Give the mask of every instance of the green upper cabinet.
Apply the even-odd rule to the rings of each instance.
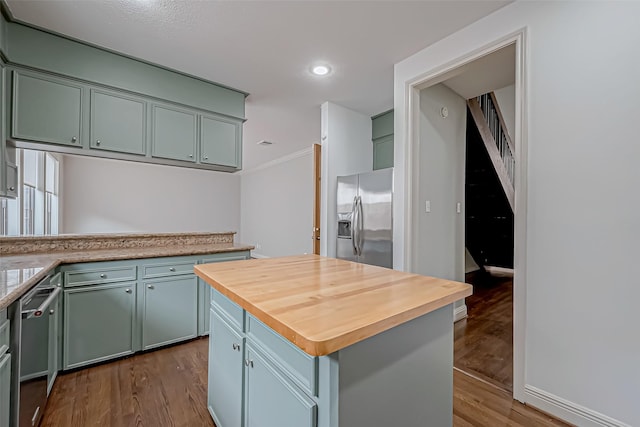
[[[196,158],[196,146],[197,142],[196,135],[197,118],[195,113],[172,107],[162,105],[153,105],[152,110],[152,156],[169,159],[195,162]]]
[[[372,131],[373,153],[373,170],[388,168],[394,166],[394,111],[391,110],[372,117]]]
[[[66,80],[38,74],[14,71],[13,78],[13,117],[11,133],[12,138],[75,146],[80,146],[81,132],[81,115],[83,87]]]
[[[373,153],[374,157],[373,162],[373,169],[375,170],[388,168],[394,166],[394,152],[393,154],[394,146],[394,135],[389,135],[373,141]]]
[[[242,124],[240,121],[226,120],[221,118],[206,116],[201,116],[201,148],[200,161],[201,163],[240,168],[240,163],[242,144]]]
[[[146,104],[143,100],[100,90],[91,89],[91,117],[90,121],[91,143],[91,148],[133,154],[145,155]]]

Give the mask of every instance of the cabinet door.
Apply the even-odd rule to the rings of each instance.
[[[70,289],[64,291],[64,332],[63,336],[64,348],[63,354],[64,364],[64,370],[133,353],[133,345],[135,314],[136,286],[135,282],[107,285],[89,286]]]
[[[73,83],[51,77],[14,71],[14,79],[12,136],[17,139],[25,139],[35,141],[76,146],[80,147],[81,123],[82,86]]]
[[[0,356],[0,427],[10,427],[10,392],[11,388],[10,386],[11,370],[11,354],[5,354],[4,356]]]
[[[62,306],[60,297],[56,297],[55,301],[51,303],[49,315],[49,334],[48,367],[47,390],[47,395],[49,395],[57,376],[59,363],[58,359],[59,353],[59,347],[60,343],[59,338],[59,330],[61,306]]]
[[[145,155],[145,129],[146,105],[144,101],[117,94],[104,92],[96,90],[91,90],[91,148],[141,155]]]
[[[152,153],[153,157],[157,157],[184,161],[195,162],[196,144],[196,115],[187,111],[162,106],[154,105],[152,111]]]
[[[18,193],[18,178],[17,174],[18,174],[17,166],[13,164],[7,162],[5,165],[6,171],[5,169],[6,177],[5,175],[6,188],[5,192],[6,196],[12,198],[16,198]]]
[[[240,168],[240,163],[242,135],[242,123],[217,118],[202,116],[201,123],[201,146],[200,163],[211,164]]]
[[[199,303],[198,334],[201,336],[208,335],[210,331],[210,312],[211,292],[211,288],[203,279],[198,279],[199,284],[198,305]]]
[[[198,308],[197,293],[197,278],[191,275],[167,279],[160,279],[144,282],[144,296],[143,319],[143,346],[144,350],[196,337],[197,333],[197,312]]]
[[[243,358],[244,340],[242,336],[216,313],[211,309],[211,325],[212,335],[209,339],[208,402],[209,409],[213,416],[216,427],[237,427],[242,426],[243,368]]]
[[[394,166],[394,156],[393,152],[394,148],[394,139],[393,135],[390,135],[374,140],[373,145],[374,160],[373,161],[373,169],[375,170],[388,168]]]
[[[312,427],[316,425],[317,404],[302,392],[275,368],[272,364],[248,343],[247,348],[246,386],[245,397],[246,418],[245,427],[278,427],[283,426]]]

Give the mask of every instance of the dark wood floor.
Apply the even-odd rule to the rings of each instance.
[[[98,426],[126,427],[133,426],[165,427],[174,426],[194,427],[215,426],[207,410],[207,375],[208,339],[199,339],[187,343],[137,355],[116,361],[61,375],[57,379],[49,399],[41,427],[75,427]]]
[[[512,277],[498,277],[480,273],[467,275],[466,281],[474,285],[474,294],[466,299],[468,318],[457,322],[454,327],[454,366],[461,370],[507,391],[512,391],[513,385],[513,286]]]
[[[167,427],[171,426],[206,427],[214,426],[206,408],[208,339],[199,339],[187,343],[134,356],[114,362],[60,375],[51,394],[42,422],[41,427],[85,427],[89,426],[120,427]],[[512,400],[510,394],[472,378],[458,371],[454,371],[454,427],[545,426],[566,426],[545,415]]]

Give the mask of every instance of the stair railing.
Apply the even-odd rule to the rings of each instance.
[[[491,92],[469,100],[467,102],[472,115],[484,142],[495,169],[497,173],[513,212],[514,208],[515,151],[513,143],[506,128],[504,119],[500,110],[494,93]]]

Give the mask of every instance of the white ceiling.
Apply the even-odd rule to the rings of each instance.
[[[57,0],[6,0],[14,19],[248,92],[244,130],[244,169],[250,169],[259,164],[308,147],[320,139],[320,104],[326,101],[334,102],[367,115],[377,114],[393,107],[393,65],[431,44],[506,5],[511,1],[314,1],[197,1],[141,0],[79,1]],[[330,76],[320,78],[309,74],[309,67],[316,62],[326,62],[334,69]],[[259,140],[274,141],[272,146],[257,146]]]
[[[461,67],[455,71],[455,76],[450,78],[443,83],[458,94],[465,99],[470,99],[495,90],[511,85],[515,83],[515,61],[516,57],[515,44],[512,44]]]

